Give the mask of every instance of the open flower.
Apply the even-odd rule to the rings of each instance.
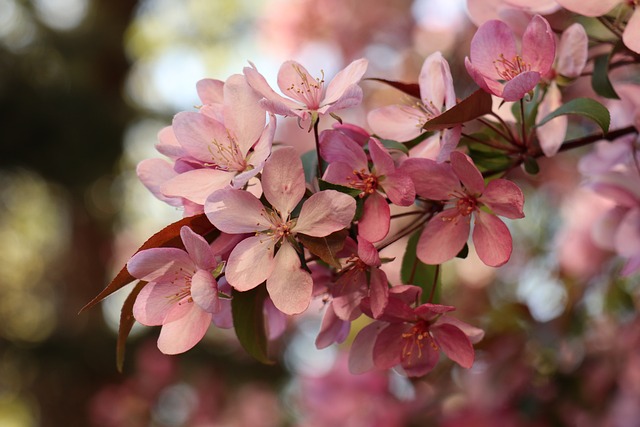
[[[407,141],[415,138],[423,132],[423,125],[428,121],[438,116],[443,112],[457,104],[449,65],[440,52],[435,52],[425,59],[419,76],[420,100],[413,105],[392,105],[379,108],[370,112],[367,117],[368,122],[375,133],[382,138],[400,141]],[[436,133],[412,149],[412,155],[444,161],[448,160],[449,154],[458,144],[461,134],[461,125]]]
[[[294,148],[286,147],[273,153],[265,165],[262,175],[263,194],[272,207],[265,207],[260,200],[244,190],[225,189],[214,192],[206,201],[205,211],[211,223],[221,231],[233,234],[256,233],[242,241],[231,252],[226,268],[226,278],[231,286],[240,291],[252,289],[266,280],[267,289],[275,307],[287,314],[300,313],[308,307],[312,294],[313,282],[310,274],[301,268],[301,264],[296,248],[295,235],[299,233],[314,237],[323,237],[347,227],[355,214],[356,202],[351,196],[332,190],[321,191],[313,195],[303,203],[298,218],[292,218],[291,213],[301,200],[305,192],[304,174],[301,161]]]
[[[424,228],[417,246],[417,257],[426,264],[439,264],[455,257],[464,246],[469,236],[471,216],[475,217],[473,240],[479,258],[487,265],[496,267],[506,263],[510,257],[512,249],[512,240],[508,228],[496,215],[501,215],[512,219],[524,217],[523,209],[524,199],[522,192],[513,182],[503,179],[496,179],[485,185],[482,175],[468,156],[455,150],[451,155],[451,163],[440,164],[428,159],[409,159],[402,164],[415,181],[417,194],[432,200],[442,201],[449,207],[433,217]],[[487,206],[494,213],[488,213],[480,208]]]
[[[542,16],[537,15],[532,18],[523,35],[521,54],[517,52],[515,34],[504,22],[497,20],[488,21],[480,27],[472,39],[470,51],[470,57],[465,57],[465,65],[468,72],[473,79],[482,89],[507,101],[516,101],[522,98],[537,85],[541,78],[550,71],[555,57],[556,44],[554,35],[548,22]]]
[[[218,283],[212,273],[218,270],[218,261],[210,245],[200,236],[185,226],[179,232],[186,251],[178,248],[153,248],[140,251],[133,256],[127,264],[127,269],[134,278],[149,282],[140,292],[134,304],[133,313],[137,321],[148,326],[162,325],[157,347],[165,354],[175,354],[184,352],[190,349],[201,340],[212,322],[218,318],[221,327],[230,327],[227,323],[230,306],[218,298]]]
[[[267,111],[284,116],[297,116],[304,121],[311,115],[324,115],[342,109],[357,105],[361,102],[363,95],[358,83],[366,71],[368,63],[367,59],[358,59],[350,64],[336,75],[325,89],[324,77],[315,78],[300,64],[294,61],[287,61],[282,64],[278,74],[278,85],[280,89],[288,98],[278,94],[270,87],[266,80],[257,70],[254,65],[244,68],[244,73],[250,85],[265,98],[260,103]]]
[[[471,368],[475,356],[472,343],[478,342],[484,335],[483,331],[447,315],[455,307],[426,303],[414,308],[409,305],[414,301],[417,290],[412,286],[397,286],[390,289],[389,304],[380,319],[363,328],[355,338],[350,354],[349,365],[352,373],[363,373],[373,368],[387,369],[400,365],[407,376],[416,377],[425,375],[433,369],[438,362],[441,350],[452,360],[465,368]]]

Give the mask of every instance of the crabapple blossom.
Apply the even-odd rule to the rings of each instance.
[[[554,35],[548,22],[538,14],[532,18],[523,35],[521,53],[517,53],[516,38],[513,32],[504,22],[497,20],[488,21],[479,28],[471,41],[470,56],[465,58],[465,65],[468,72],[475,82],[484,90],[507,101],[516,101],[521,99],[536,86],[543,76],[551,70],[555,56],[556,44]]]
[[[250,67],[244,67],[244,73],[250,85],[265,98],[259,102],[269,112],[280,115],[289,116],[297,116],[302,120],[327,114],[346,108],[358,105],[362,99],[362,89],[357,85],[368,67],[368,61],[363,58],[354,61],[336,75],[326,87],[324,77],[314,78],[301,64],[291,60],[282,64],[278,74],[278,85],[285,97],[275,92],[252,63]]]
[[[449,64],[440,52],[435,52],[425,59],[419,76],[420,100],[412,105],[390,105],[373,110],[367,115],[368,122],[375,134],[383,138],[399,141],[407,141],[415,138],[423,132],[423,125],[428,121],[438,116],[443,112],[456,104],[456,99]],[[461,126],[459,125],[436,133],[412,149],[412,156],[417,157],[431,158],[440,161],[448,160],[449,153],[458,145],[461,134]]]
[[[298,217],[293,219],[290,215],[302,199],[305,192],[304,174],[301,161],[294,148],[286,147],[273,153],[264,166],[262,180],[264,195],[271,207],[264,206],[260,200],[248,192],[229,188],[216,191],[206,201],[205,212],[211,223],[221,231],[233,234],[252,233],[256,234],[243,240],[231,251],[225,272],[226,278],[231,286],[240,291],[250,290],[265,281],[268,292],[276,308],[287,314],[300,313],[306,309],[312,296],[313,282],[310,274],[301,268],[301,264],[296,248],[295,235],[299,233],[314,237],[323,237],[348,226],[355,215],[356,202],[351,196],[332,190],[320,191],[304,201]]]
[[[222,327],[229,327],[230,307],[228,301],[218,298],[219,284],[212,273],[219,273],[220,265],[211,247],[204,238],[195,233],[188,227],[184,226],[179,232],[186,250],[175,248],[153,248],[140,251],[129,260],[127,267],[131,275],[138,279],[149,282],[139,293],[134,303],[133,314],[137,321],[148,326],[162,325],[157,347],[165,354],[175,354],[187,351],[201,340],[212,322]]]
[[[402,164],[414,180],[417,194],[429,199],[443,202],[447,208],[433,217],[427,224],[420,237],[417,248],[417,255],[425,264],[440,264],[455,257],[464,246],[469,236],[471,215],[475,218],[473,234],[473,241],[479,257],[487,266],[501,266],[509,260],[512,249],[512,240],[508,228],[496,215],[501,215],[512,219],[524,217],[523,209],[524,199],[522,192],[513,182],[503,179],[491,180],[486,186],[482,176],[470,157],[458,151],[454,151],[451,155],[451,163],[437,163],[429,159],[408,159]],[[494,212],[489,213],[482,209],[483,205]]]
[[[409,305],[415,301],[415,295],[421,291],[412,286],[403,285],[392,288],[389,297],[389,303],[381,317],[361,330],[354,341],[350,355],[350,370],[354,373],[363,373],[373,368],[387,369],[400,365],[406,375],[412,377],[423,376],[433,369],[438,362],[440,349],[452,360],[465,368],[471,368],[474,360],[474,350],[472,344],[479,341],[484,335],[483,331],[447,315],[455,307],[428,303],[413,308]],[[365,307],[368,301],[364,299]]]
[[[361,190],[359,197],[365,198],[363,214],[358,223],[358,234],[370,242],[377,242],[383,239],[389,231],[390,215],[390,209],[385,197],[378,190],[383,190],[392,202],[400,206],[409,206],[414,203],[415,195],[414,187],[409,176],[401,168],[396,168],[393,159],[380,142],[374,138],[369,139],[369,150],[373,164],[373,169],[369,168],[368,158],[363,148],[351,139],[342,133],[334,130],[325,130],[320,137],[320,154],[329,164],[324,175],[324,179],[329,182],[347,186]]]

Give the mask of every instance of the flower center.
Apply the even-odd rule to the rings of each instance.
[[[215,139],[211,141],[208,147],[208,150],[212,156],[213,164],[209,165],[219,170],[237,172],[241,172],[245,170],[247,166],[246,160],[240,151],[234,136],[227,130],[227,137],[228,141],[226,143],[222,143]]]
[[[440,349],[429,332],[429,325],[426,321],[422,320],[414,325],[409,331],[402,334],[403,345],[402,352],[402,359],[410,362],[413,358],[417,357],[418,359],[422,358],[424,346],[428,343],[436,352]]]
[[[297,64],[292,64],[292,66],[300,78],[299,83],[293,82],[287,89],[291,97],[305,104],[311,111],[319,108],[322,97],[324,81],[324,72],[321,70],[322,76],[314,80],[309,78],[308,74],[303,71]]]
[[[477,200],[471,196],[467,196],[459,199],[456,204],[456,207],[460,215],[467,216],[477,209]]]
[[[351,187],[361,190],[359,197],[362,198],[368,195],[372,194],[377,190],[378,186],[378,177],[373,174],[371,174],[363,169],[359,170],[361,171],[353,170],[353,175],[347,177],[348,182]]]
[[[498,74],[503,80],[507,81],[511,80],[520,74],[531,70],[531,65],[524,62],[521,56],[517,55],[510,60],[504,57],[501,53],[499,59],[493,61],[494,66]]]

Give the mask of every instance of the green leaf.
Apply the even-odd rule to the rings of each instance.
[[[269,358],[268,353],[265,319],[263,309],[265,300],[267,296],[266,285],[261,285],[253,289],[243,292],[234,291],[231,303],[234,328],[238,339],[243,348],[254,358],[264,364],[272,364],[275,362]]]
[[[122,373],[124,364],[126,341],[135,322],[135,319],[133,315],[133,306],[138,295],[147,282],[140,281],[128,296],[123,305],[121,311],[116,350],[116,364],[118,372]]]
[[[540,170],[539,165],[537,161],[534,157],[526,157],[524,160],[524,167],[526,172],[532,175],[534,175],[538,174]]]
[[[299,233],[297,236],[298,240],[313,254],[319,257],[323,261],[336,269],[340,269],[341,265],[338,260],[337,253],[343,248],[345,240],[348,235],[348,230],[341,230],[324,237],[315,237],[309,236]]]
[[[205,214],[203,213],[197,215],[185,218],[171,224],[149,238],[136,252],[146,249],[160,247],[173,247],[184,248],[180,235],[180,229],[184,226],[189,226],[195,233],[199,234],[209,241],[211,241],[219,235],[219,231],[211,224]],[[94,298],[81,309],[80,313],[94,306],[103,299],[130,283],[136,280],[128,271],[125,265],[111,282]]]
[[[608,132],[610,121],[610,115],[608,110],[601,103],[589,98],[576,98],[566,103],[559,108],[552,112],[540,121],[536,126],[541,126],[554,118],[562,115],[575,114],[585,117],[595,122],[600,127],[603,132],[603,134]]]
[[[423,125],[423,129],[428,130],[439,130],[449,128],[475,119],[491,112],[492,110],[492,99],[490,94],[481,89],[479,89],[463,100],[448,110],[433,119],[428,121]]]
[[[364,80],[371,80],[381,82],[391,86],[401,91],[406,94],[415,98],[421,99],[420,89],[419,84],[415,83],[406,83],[389,80],[378,78],[368,78]]]
[[[357,197],[361,192],[361,190],[354,188],[341,185],[328,182],[329,181],[319,180],[319,186],[320,190],[335,190],[345,194],[347,194],[353,197]]]
[[[620,99],[613,86],[610,81],[608,73],[609,71],[609,64],[612,53],[603,54],[594,58],[594,65],[591,83],[592,87],[597,94],[603,97],[611,99]]]
[[[389,150],[395,150],[403,152],[403,153],[408,155],[409,153],[409,149],[403,144],[399,142],[393,140],[383,139],[379,139],[379,140],[383,145],[383,146]]]
[[[317,153],[315,149],[305,152],[301,157],[301,161],[302,161],[305,178],[306,183],[311,183],[315,177],[317,173]]]
[[[466,242],[463,248],[462,248],[456,256],[456,258],[466,259],[468,255],[469,251],[469,248],[467,243]]]
[[[403,284],[407,284],[420,286],[423,290],[422,295],[422,303],[426,302],[431,293],[438,266],[434,265],[428,265],[424,263],[417,258],[416,249],[422,231],[420,230],[413,234],[409,240],[403,258],[401,268],[401,280]],[[433,303],[438,303],[439,299],[441,285],[440,277],[438,276],[435,289]]]

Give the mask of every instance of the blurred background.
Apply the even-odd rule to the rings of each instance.
[[[290,328],[278,365],[264,366],[251,361],[230,333],[212,329],[203,342],[183,356],[171,357],[160,354],[155,346],[158,328],[135,328],[129,338],[124,373],[116,372],[115,349],[118,316],[126,289],[81,315],[77,312],[104,287],[143,241],[157,230],[183,217],[181,212],[153,198],[137,180],[134,167],[142,159],[155,156],[156,133],[180,110],[191,110],[199,103],[194,84],[204,76],[223,80],[251,62],[273,83],[281,61],[296,58],[316,74],[321,68],[329,77],[354,59],[364,56],[371,60],[367,76],[415,82],[425,56],[439,49],[449,58],[459,98],[474,90],[462,64],[475,28],[467,16],[464,1],[426,0],[367,1],[349,0],[187,0],[180,2],[168,0],[0,0],[0,427],[73,426],[385,426],[438,425],[457,426],[640,425],[640,358],[631,350],[640,348],[637,281],[615,279],[620,263],[593,247],[588,258],[557,242],[561,233],[570,233],[574,243],[590,224],[573,221],[590,213],[599,201],[584,202],[585,196],[570,199],[581,178],[575,174],[575,156],[568,155],[542,164],[540,178],[519,178],[527,193],[527,219],[510,225],[520,246],[511,263],[500,270],[486,269],[473,256],[452,266],[442,299],[457,308],[460,318],[487,330],[487,338],[478,346],[476,366],[467,372],[444,362],[427,378],[411,382],[395,374],[379,372],[353,377],[346,370],[344,349],[313,350],[319,321],[314,313]],[[364,82],[366,108],[402,101],[398,92],[373,82]],[[292,121],[280,123],[278,139],[308,144],[309,135]],[[344,113],[344,119],[365,126],[364,108]]]

